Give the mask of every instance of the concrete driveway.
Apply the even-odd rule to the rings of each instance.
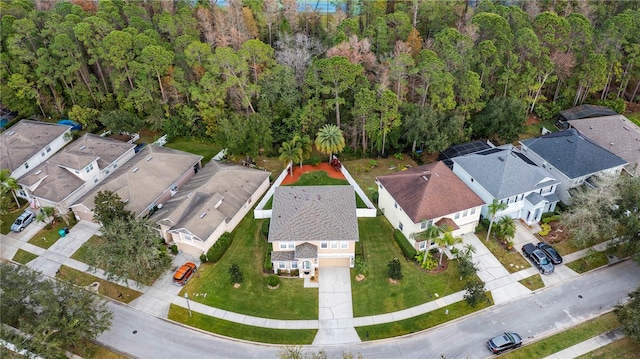
[[[314,345],[337,344],[356,343],[361,341],[354,327],[350,273],[350,268],[346,267],[321,267],[319,270],[319,329],[313,343]]]

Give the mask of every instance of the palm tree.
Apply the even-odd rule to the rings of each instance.
[[[486,239],[486,241],[488,241],[491,231],[494,220],[497,213],[507,208],[509,206],[505,203],[502,203],[498,201],[498,200],[494,198],[492,203],[488,205],[488,213],[490,216],[490,223],[487,234]]]
[[[297,162],[302,160],[302,149],[295,145],[293,141],[289,142],[283,142],[279,150],[280,155],[279,158],[282,161],[287,165],[290,163]],[[290,173],[293,177],[293,166],[290,166]]]
[[[41,222],[48,222],[55,213],[55,207],[46,206],[41,208],[39,213],[36,216],[36,221]]]
[[[436,238],[437,238],[449,228],[445,226],[428,225],[425,231],[419,232],[412,235],[414,240],[420,241],[423,240],[427,240],[429,243]],[[427,256],[426,253],[423,257],[423,264],[426,262]],[[428,249],[428,245],[426,250]]]
[[[310,158],[312,151],[312,142],[309,136],[307,135],[301,137],[299,134],[295,134],[292,141],[296,147],[300,147],[302,151],[301,158],[299,162],[300,167],[302,167],[302,160]]]
[[[451,230],[448,228],[441,237],[436,237],[434,242],[438,245],[440,253],[439,261],[439,265],[441,265],[444,250],[457,243],[462,243],[462,238],[453,236]]]
[[[332,157],[333,153],[340,152],[345,146],[345,141],[341,131],[336,125],[330,124],[326,124],[318,133],[315,142],[316,148],[321,152],[329,155],[329,162],[331,162]]]
[[[499,240],[510,240],[514,238],[516,230],[516,226],[512,218],[508,216],[503,216],[505,217],[500,218],[496,224],[495,235]]]
[[[10,176],[11,172],[7,169],[2,169],[0,172],[0,184],[2,187],[1,191],[3,195],[5,195],[11,192],[18,207],[20,207],[20,204],[15,193],[15,190],[18,190],[20,187],[15,178]]]

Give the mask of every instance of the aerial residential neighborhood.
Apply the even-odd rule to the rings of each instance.
[[[640,68],[634,59],[640,37],[640,7],[636,1],[511,1],[257,0],[186,1],[74,0],[67,1],[11,0],[1,2],[0,141],[0,357],[81,358],[463,358],[517,357],[538,358],[636,358],[640,348],[640,171]]]

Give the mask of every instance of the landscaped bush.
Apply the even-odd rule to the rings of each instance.
[[[541,225],[541,231],[538,232],[539,235],[544,236],[548,235],[549,234],[551,230],[551,226],[548,224],[544,223],[542,224]]]
[[[173,244],[172,246],[171,244],[171,253],[175,255],[178,254],[178,249],[177,245]]]
[[[231,284],[242,283],[243,281],[243,274],[238,265],[234,263],[229,268],[228,272],[230,276],[231,282]]]
[[[277,275],[273,274],[271,275],[269,275],[266,280],[268,286],[273,287],[277,287],[280,283],[280,279]]]
[[[273,264],[271,260],[272,246],[271,242],[268,245],[267,252],[265,256],[264,265],[263,263],[265,273],[272,273],[273,271]]]
[[[290,271],[290,275],[293,277],[299,277],[299,269],[293,269]]]
[[[432,271],[438,267],[438,261],[437,256],[433,256],[430,252],[424,251],[422,251],[417,254],[417,256],[413,258],[419,263],[422,268],[428,271]]]
[[[378,203],[379,197],[379,193],[380,192],[377,191],[373,192],[372,196],[371,196],[373,203],[377,205]]]
[[[208,260],[212,263],[216,263],[219,261],[230,246],[233,238],[230,232],[226,232],[220,236],[220,237],[212,247],[208,250],[207,255]]]
[[[475,307],[482,301],[487,300],[486,292],[485,288],[484,283],[478,280],[470,280],[465,286],[466,291],[464,295],[465,300],[471,307]]]
[[[200,255],[200,259],[201,263],[206,263],[208,261],[207,258],[206,253],[205,255],[204,253]]]
[[[262,224],[261,228],[261,232],[262,236],[266,239],[268,239],[268,236],[270,224],[270,219],[265,219]]]
[[[406,259],[410,260],[414,260],[414,259],[418,253],[408,240],[400,230],[396,229],[394,232],[394,237],[396,241],[401,249]]]
[[[547,224],[553,221],[555,221],[560,220],[561,216],[556,214],[553,215],[548,217],[547,217],[541,220],[541,221],[543,224]]]
[[[395,258],[389,262],[388,267],[388,275],[390,279],[398,281],[402,279],[403,277],[402,271],[401,268],[401,264],[397,257]]]

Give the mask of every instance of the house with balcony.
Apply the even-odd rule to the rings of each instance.
[[[570,204],[570,189],[581,186],[591,178],[604,175],[618,175],[628,163],[621,158],[590,140],[574,128],[562,131],[548,134],[535,138],[520,141],[521,145],[521,151],[536,164],[549,172],[553,178],[559,179],[560,183],[556,192],[562,202]]]
[[[495,199],[507,205],[506,209],[497,213],[496,218],[507,216],[524,221],[528,226],[540,221],[542,213],[554,210],[559,200],[556,190],[560,182],[543,168],[538,166],[514,146],[508,144],[499,147],[459,157],[453,158],[453,172],[487,204],[482,207],[482,216],[486,218],[488,214],[488,206]]]
[[[273,247],[271,257],[274,273],[289,272],[298,272],[300,277],[313,276],[317,268],[328,266],[355,267],[355,247],[359,239],[358,224],[356,210],[355,192],[353,186],[337,186],[280,186],[275,188],[268,238]]]
[[[486,203],[459,178],[452,171],[442,160],[433,163],[377,177],[376,181],[379,195],[378,206],[393,227],[401,231],[417,251],[429,250],[434,244],[424,240],[415,240],[415,234],[425,231],[430,225],[441,226],[447,226],[455,237],[469,233],[473,233],[479,222],[481,210]]]

